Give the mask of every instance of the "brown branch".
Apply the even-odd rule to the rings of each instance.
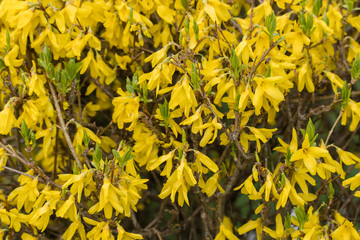
[[[50,184],[57,188],[62,189],[62,186],[51,180],[44,172],[44,171],[33,162],[22,156],[15,150],[10,146],[9,145],[7,146],[0,141],[0,147],[4,149],[8,154],[9,156],[14,158],[18,160],[23,164],[34,170],[34,172],[38,174],[45,182]],[[7,167],[5,165],[4,168],[6,167],[7,171],[11,169]],[[17,172],[17,173],[22,174],[22,173]]]
[[[101,91],[102,91],[111,99],[115,98],[114,97],[110,90],[108,89],[100,83],[98,79],[91,78],[92,80],[95,84],[95,85],[99,87]]]
[[[64,135],[68,146],[70,151],[74,158],[77,166],[81,171],[83,169],[82,166],[81,162],[74,148],[66,127],[64,120],[62,116],[62,111],[61,111],[57,96],[56,95],[55,90],[52,84],[49,81],[49,86],[50,90],[53,100],[58,117],[60,125],[60,127]]]

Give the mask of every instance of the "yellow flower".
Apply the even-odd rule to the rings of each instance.
[[[15,189],[9,194],[8,198],[10,201],[14,199],[17,203],[17,207],[19,210],[24,206],[26,212],[29,213],[36,199],[39,194],[38,188],[37,190],[38,179],[37,177],[33,179],[29,177],[25,176],[24,177],[22,183],[21,181],[21,186]]]
[[[184,112],[186,117],[190,116],[189,115],[189,112],[192,107],[193,111],[194,112],[195,112],[194,108],[198,106],[195,95],[192,89],[189,84],[187,77],[180,82],[178,82],[173,90],[172,89],[171,98],[169,104],[169,109],[172,110],[176,108],[174,107],[180,106],[180,108],[182,108]]]
[[[128,55],[120,56],[116,54],[115,55],[115,60],[118,65],[122,70],[126,70],[126,65],[129,63],[131,63],[131,59]]]
[[[109,240],[113,240],[114,238],[111,232],[110,227],[108,222],[98,222],[94,220],[84,217],[84,221],[89,224],[94,226],[94,228],[86,234],[87,239],[96,239]]]
[[[21,239],[24,240],[38,240],[38,238],[31,235],[27,233],[23,233],[21,236]]]
[[[165,162],[166,162],[166,165],[164,169],[161,174],[161,175],[165,175],[169,178],[171,174],[172,166],[172,160],[174,156],[175,152],[175,150],[172,150],[167,154],[154,159],[148,162],[147,169],[151,171],[155,169],[160,165]]]
[[[150,62],[151,60],[152,66],[153,67],[155,67],[157,64],[165,59],[167,51],[167,47],[163,47],[163,48],[152,54],[145,59],[145,62]]]
[[[74,195],[70,195],[70,196],[57,211],[56,214],[57,217],[65,218],[65,217],[70,219],[71,221],[75,221],[77,218],[77,209],[75,205],[75,199]]]
[[[215,238],[215,240],[223,240],[227,239],[232,240],[236,240],[240,239],[236,237],[233,232],[233,225],[229,217],[224,216],[222,223],[221,223],[219,232]]]
[[[276,206],[276,209],[279,209],[281,205],[281,207],[285,207],[286,204],[292,187],[289,180],[285,177],[284,176],[285,180],[285,185],[281,193]]]
[[[139,234],[130,233],[125,231],[123,227],[117,223],[117,229],[118,233],[117,240],[139,239],[143,239],[143,237]]]
[[[174,17],[176,13],[173,9],[171,9],[167,6],[163,5],[159,5],[157,8],[157,12],[160,17],[166,22],[170,24],[173,24],[174,20]]]
[[[261,148],[260,141],[260,140],[264,143],[266,143],[268,141],[267,138],[271,138],[272,137],[272,133],[276,131],[278,129],[270,129],[260,128],[260,129],[252,127],[248,127],[249,130],[254,134],[256,143],[257,143],[257,148],[259,152]]]
[[[285,143],[282,139],[278,138],[278,140],[281,145],[281,147],[275,147],[274,150],[280,152],[284,153],[285,155],[287,152],[288,147],[291,153],[293,153],[298,149],[297,136],[296,131],[293,127],[292,132],[292,138],[290,144]]]
[[[284,96],[283,94],[279,89],[276,84],[280,82],[283,78],[279,76],[277,77],[271,77],[265,78],[255,77],[254,80],[256,82],[257,86],[254,95],[253,94],[252,102],[255,108],[255,114],[259,116],[261,108],[266,104],[262,103],[265,101],[269,101],[274,108],[278,111],[279,111],[278,104],[279,106],[280,102],[284,100]]]
[[[360,162],[360,158],[354,154],[350,152],[345,151],[340,148],[336,148],[336,150],[339,156],[341,162],[342,162],[347,165],[351,165],[356,163],[357,161],[358,163]]]
[[[11,104],[6,104],[4,108],[0,113],[0,120],[1,118],[0,125],[0,134],[6,135],[10,133],[12,128],[16,122],[16,119],[13,111],[10,105]]]
[[[120,204],[119,197],[123,196],[125,193],[121,192],[119,189],[114,186],[113,185],[107,177],[105,177],[104,182],[101,188],[100,197],[100,201],[90,208],[89,211],[90,214],[94,214],[95,212],[99,212],[104,209],[105,216],[107,219],[111,219],[113,212],[113,207],[117,212],[116,216],[119,213],[123,213],[124,209],[122,205]]]
[[[34,61],[33,62],[33,66],[31,70],[31,76],[30,80],[28,84],[29,88],[29,90],[28,94],[31,95],[35,92],[35,94],[39,97],[46,94],[45,93],[44,83],[46,83],[46,80],[44,75],[38,75],[36,72],[36,65]]]
[[[4,168],[2,167],[6,166],[8,155],[7,157],[6,151],[2,148],[0,148],[0,173]]]
[[[18,55],[19,51],[19,46],[17,45],[15,45],[7,54],[4,59],[4,61],[5,65],[13,69],[13,71],[15,71],[14,67],[18,67],[22,65],[23,61],[23,59],[16,59]]]
[[[254,229],[256,229],[257,239],[261,239],[261,235],[263,226],[262,221],[263,223],[262,218],[258,218],[257,220],[249,220],[247,223],[243,224],[239,229],[238,227],[238,232],[241,236],[242,235]]]
[[[212,177],[207,180],[205,184],[202,188],[202,192],[207,193],[205,194],[209,197],[213,195],[218,188],[221,193],[224,193],[224,189],[221,186],[218,181],[219,181],[219,174],[217,173],[212,176]]]
[[[353,177],[347,179],[342,182],[342,184],[345,188],[346,187],[350,184],[350,189],[351,191],[355,190],[359,185],[360,187],[360,173],[357,174]]]
[[[33,225],[43,232],[47,227],[49,223],[50,217],[54,211],[50,208],[49,203],[45,203],[42,207],[35,209],[30,213],[29,218],[29,222],[32,226]]]
[[[292,44],[292,54],[296,57],[301,57],[301,56],[303,53],[303,48],[304,44],[307,45],[311,44],[310,43],[310,39],[301,31],[297,32],[293,32],[287,33],[285,38],[287,41],[288,42]]]
[[[81,240],[85,240],[86,238],[86,234],[84,226],[81,222],[81,218],[79,217],[77,217],[76,220],[72,221],[72,222],[68,228],[65,232],[62,237],[65,240],[69,240],[73,239],[73,237],[76,231],[78,231]]]
[[[178,192],[178,204],[183,207],[184,201],[189,205],[189,201],[187,195],[188,190],[188,186],[193,186],[197,183],[193,175],[192,171],[186,162],[186,158],[183,158],[180,162],[180,164],[167,181],[164,185],[160,194],[159,195],[160,198],[163,199],[169,195],[171,195],[170,198],[172,202],[174,202],[176,193]]]
[[[38,108],[40,106],[33,100],[28,100],[22,105],[23,110],[22,114],[19,117],[16,124],[19,126],[21,123],[23,119],[29,128],[30,128],[34,126],[39,120],[40,114],[41,114]]]
[[[304,88],[305,85],[307,90],[309,92],[314,92],[314,84],[312,80],[312,71],[307,62],[300,67],[298,77],[298,91],[301,92]]]
[[[359,240],[360,238],[358,231],[354,228],[353,223],[349,221],[342,216],[336,211],[335,212],[335,218],[337,222],[340,226],[334,231],[331,234],[334,240],[335,239],[349,240],[354,239]]]
[[[281,216],[281,214],[277,214],[276,219],[276,229],[275,231],[267,227],[264,227],[264,232],[265,232],[271,236],[271,237],[275,239],[279,239],[286,238],[287,234],[284,228]]]
[[[135,142],[134,148],[133,149],[135,157],[135,161],[140,164],[139,165],[139,166],[143,166],[147,164],[148,162],[149,161],[158,157],[158,148],[159,140],[157,136],[151,131],[147,128],[146,128],[144,124],[140,123],[141,124],[137,124],[137,126],[134,130],[133,136],[132,136]]]
[[[219,169],[217,165],[208,157],[202,153],[198,151],[194,150],[195,156],[197,160],[201,160],[199,161],[203,164],[209,169],[213,172],[216,173]]]
[[[241,189],[241,193],[249,195],[249,199],[254,200],[262,199],[262,197],[260,193],[258,192],[257,191],[252,181],[253,180],[253,176],[251,174],[242,184],[235,188],[234,189],[235,191]],[[272,186],[274,186],[273,184]]]
[[[85,130],[86,134],[90,139],[99,144],[101,144],[101,140],[89,129],[85,127],[84,127],[80,124],[76,123],[77,131],[74,137],[73,144],[73,145],[79,152],[80,150],[81,149],[78,149],[79,144],[81,147],[83,144],[84,132]]]
[[[356,102],[351,99],[349,99],[349,101],[345,108],[345,110],[342,116],[341,123],[341,125],[346,125],[347,121],[347,118],[351,117],[352,119],[352,121],[349,127],[350,131],[354,131],[358,125],[360,121],[360,102]]]
[[[317,162],[316,159],[323,157],[325,157],[328,152],[327,150],[319,147],[311,146],[310,147],[309,137],[307,133],[304,140],[302,144],[302,148],[295,151],[293,155],[291,157],[290,161],[299,161],[301,160],[304,165],[309,172],[313,175],[315,175],[317,166]]]
[[[203,125],[202,116],[201,118],[202,107],[200,106],[193,115],[189,117],[180,123],[180,125],[190,125],[192,126],[191,131],[195,134],[197,134],[200,130],[200,134],[204,133],[203,132],[203,130],[199,128],[199,127]]]
[[[221,124],[217,122],[217,118],[216,117],[210,122],[202,125],[197,128],[200,130],[206,129],[201,140],[199,144],[202,148],[203,147],[208,144],[210,144],[214,142],[217,136],[218,130],[222,128],[222,126]]]
[[[113,99],[112,103],[115,107],[114,112],[112,118],[115,123],[116,121],[120,130],[124,127],[124,123],[131,123],[127,130],[131,131],[135,128],[138,117],[138,110],[140,105],[139,102],[139,97],[135,97],[123,94],[122,91],[119,91],[121,96]]]

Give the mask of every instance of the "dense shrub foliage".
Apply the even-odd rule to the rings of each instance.
[[[360,162],[359,152],[360,90],[360,33],[359,2],[352,0],[132,0],[127,1],[115,0],[2,0],[0,4],[0,148],[0,204],[1,236],[5,239],[236,239],[244,238],[307,239],[359,239]]]

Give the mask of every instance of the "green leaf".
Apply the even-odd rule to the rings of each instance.
[[[315,16],[318,16],[321,8],[322,6],[322,0],[314,0],[313,7],[313,12]]]
[[[328,13],[324,12],[323,19],[325,23],[329,26],[329,19],[327,18],[327,14]]]
[[[57,65],[54,76],[54,79],[57,84],[60,84],[61,80],[61,66],[59,65]]]
[[[134,158],[135,156],[131,154],[132,150],[132,148],[129,148],[125,153],[121,159],[121,161],[119,163],[120,167],[124,167],[128,161]]]
[[[79,173],[79,169],[75,161],[73,163],[73,174],[78,175]]]
[[[30,134],[31,145],[31,149],[34,149],[36,145],[36,137],[33,131],[31,130],[30,129],[29,136]]]
[[[110,168],[109,170],[108,158],[106,158],[105,161],[105,175],[108,175],[109,173]]]
[[[311,34],[311,30],[313,27],[313,15],[309,13],[307,13],[306,29],[309,36]]]
[[[187,9],[188,4],[187,1],[188,0],[181,0],[181,4],[185,10],[186,9]]]
[[[269,37],[270,37],[270,41],[272,42],[273,38],[276,28],[276,18],[274,12],[272,12],[269,16],[265,18],[265,25],[267,29]]]
[[[0,58],[0,72],[5,66],[4,62],[2,58]]]
[[[7,42],[6,49],[8,51],[10,51],[10,36],[9,31],[10,30],[6,29],[6,44]]]
[[[240,62],[238,56],[237,57],[236,53],[234,49],[231,49],[231,53],[230,60],[231,65],[234,71],[234,77],[237,78],[238,78],[238,77],[240,70],[239,71]]]
[[[307,133],[309,137],[309,141],[312,142],[314,138],[315,134],[315,127],[311,119],[310,117],[307,125],[306,132]]]
[[[135,93],[131,80],[130,81],[129,77],[127,77],[126,82],[126,86],[127,92],[128,90],[131,94],[135,94]]]
[[[61,73],[61,78],[60,85],[61,91],[64,95],[65,94],[68,92],[68,80],[67,75],[65,70],[62,70]]]
[[[168,101],[165,99],[163,104],[159,104],[159,107],[162,118],[163,117],[165,125],[165,127],[168,127],[169,124],[168,124],[170,117],[170,112],[168,104]]]
[[[71,58],[68,63],[64,63],[67,76],[71,83],[75,79],[77,72],[79,71],[82,64],[83,63],[79,62],[76,63],[74,58]]]
[[[186,16],[185,19],[185,31],[188,37],[189,33],[189,20]]]
[[[266,70],[265,77],[267,78],[271,76],[271,67],[269,64]]]
[[[97,169],[99,169],[100,165],[100,162],[102,158],[102,152],[100,148],[98,143],[96,143],[95,150],[92,157],[93,157],[93,162],[94,162],[93,166]]]
[[[348,9],[349,12],[353,12],[352,11],[354,7],[354,0],[345,0],[345,5],[343,6],[347,9]]]
[[[187,137],[186,132],[184,128],[182,128],[182,142],[183,146],[186,146],[187,144]]]
[[[295,212],[296,216],[294,217],[293,215],[293,217],[297,222],[298,220],[299,226],[300,224],[299,228],[301,231],[304,227],[304,223],[305,224],[308,218],[308,217],[305,211],[302,206],[298,206],[300,207],[295,207]]]
[[[25,121],[24,120],[23,118],[21,124],[20,129],[20,133],[22,137],[23,137],[25,141],[25,145],[28,146],[29,144],[29,130],[27,125]]]
[[[287,211],[287,216],[286,214],[284,225],[285,229],[287,229],[287,230],[291,228],[291,219],[289,214]]]
[[[83,139],[84,145],[87,149],[88,148],[90,140],[89,136],[88,136],[86,131],[85,130],[84,128],[83,131]]]
[[[344,83],[342,90],[342,106],[344,109],[347,105],[349,101],[351,93],[351,89],[348,86],[347,82],[345,80]]]
[[[118,160],[119,162],[121,159],[121,157],[118,151],[114,149],[112,151],[114,158]]]
[[[195,63],[192,63],[191,81],[191,83],[193,87],[194,90],[196,91],[198,89],[199,85],[199,77],[197,69]]]
[[[277,41],[276,45],[277,43],[277,45],[281,43],[285,38],[285,36],[281,36]]]
[[[199,40],[199,28],[195,19],[194,17],[193,19],[193,28],[195,35],[196,40]]]
[[[288,145],[286,155],[285,156],[286,162],[288,165],[292,163],[290,161],[292,154],[290,150],[289,146]]]
[[[354,61],[353,62],[352,66],[350,71],[353,79],[355,79],[355,80],[359,78],[360,74],[360,60],[359,55],[358,53]]]
[[[134,24],[133,23],[133,8],[131,4],[130,8],[129,21],[130,25]]]

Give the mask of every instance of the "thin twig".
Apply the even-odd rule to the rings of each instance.
[[[326,146],[328,142],[330,138],[330,137],[332,134],[335,128],[335,127],[340,119],[344,112],[344,109],[342,109],[338,117],[334,123],[331,129],[330,130],[325,142],[325,144]]]
[[[36,177],[29,174],[22,172],[16,169],[11,168],[6,166],[3,166],[4,169],[15,173],[29,177],[34,179]]]
[[[50,82],[49,81],[49,86],[50,90],[54,103],[55,107],[58,117],[60,123],[60,127],[64,135],[68,146],[70,151],[74,158],[77,166],[81,171],[83,169],[82,166],[81,162],[73,146],[72,142],[68,133],[67,128],[64,121],[58,100],[54,88]]]
[[[92,80],[95,84],[95,85],[99,87],[101,91],[102,91],[111,99],[115,98],[114,97],[112,93],[111,93],[109,89],[108,89],[100,83],[98,79],[91,78]]]
[[[34,170],[34,172],[38,174],[45,182],[50,184],[57,188],[62,189],[62,186],[51,180],[44,172],[44,171],[33,162],[32,162],[20,154],[10,146],[9,147],[4,144],[0,141],[0,147],[4,149],[8,154],[9,156],[14,158],[18,160],[23,164]]]

